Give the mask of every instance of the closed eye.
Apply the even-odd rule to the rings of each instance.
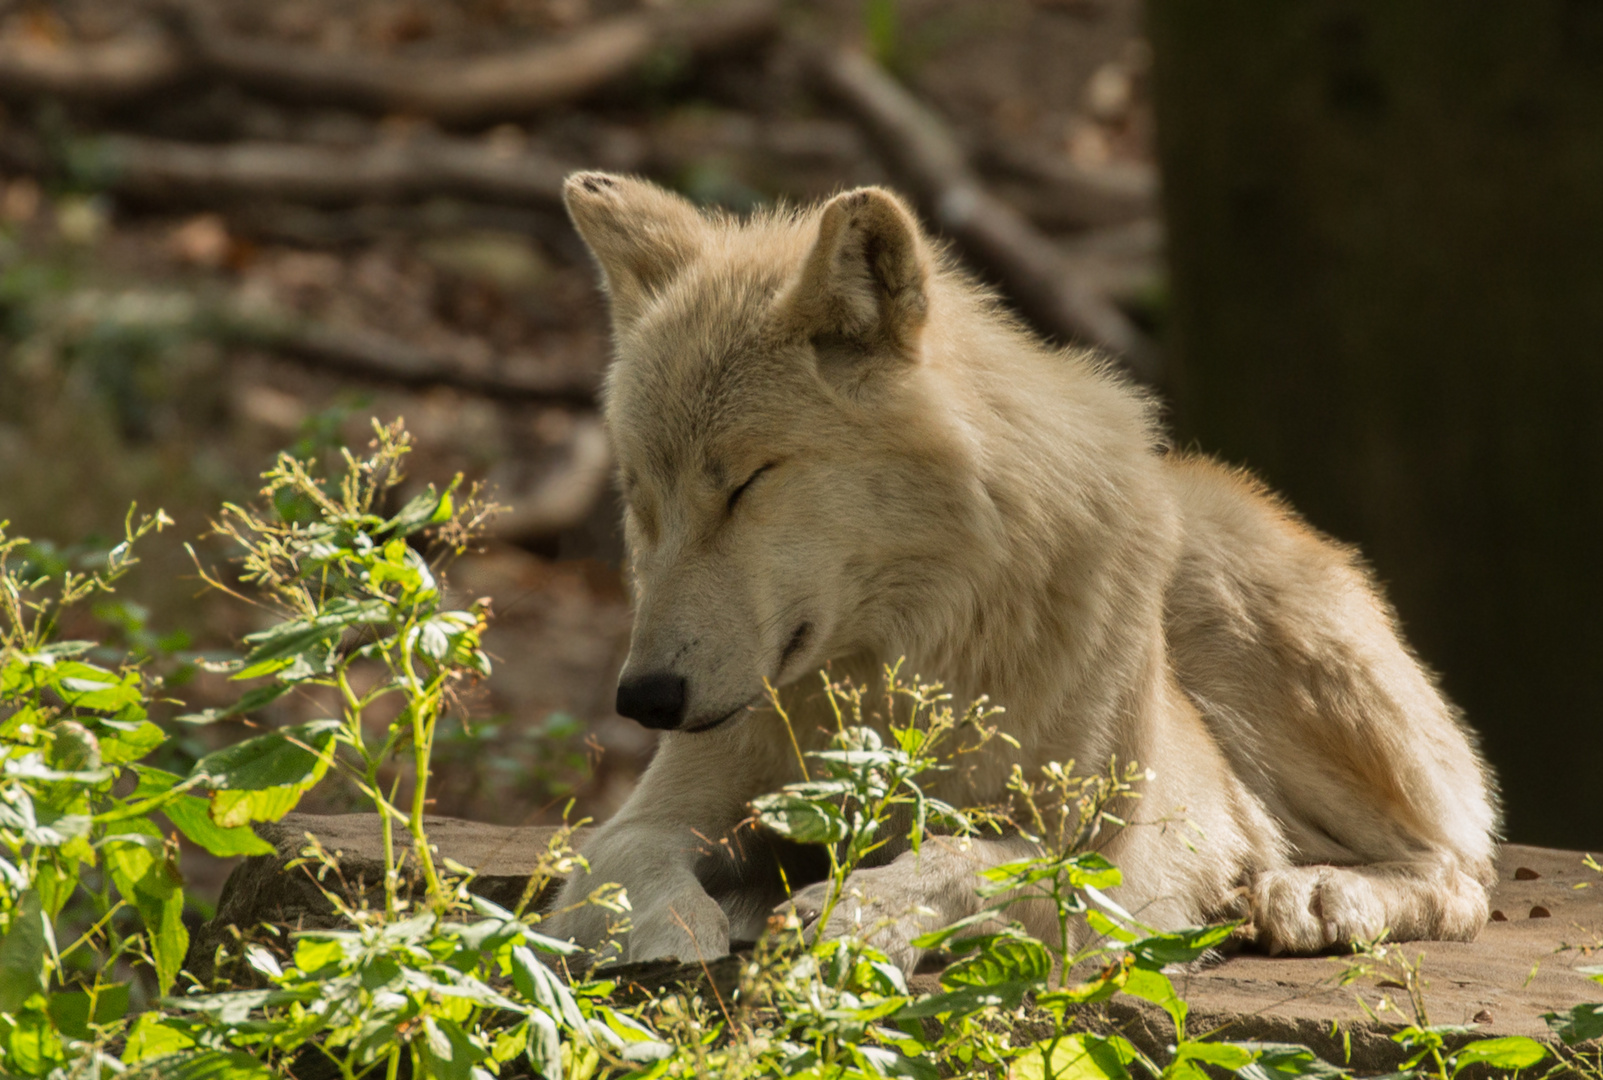
[[[775,462],[770,462],[757,469],[741,484],[730,493],[727,500],[727,511],[732,512],[740,499],[752,485],[761,475],[774,467]]]

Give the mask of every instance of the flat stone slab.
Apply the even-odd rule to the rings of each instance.
[[[1603,987],[1573,969],[1603,962],[1603,878],[1583,866],[1580,853],[1506,844],[1498,861],[1499,880],[1493,895],[1494,917],[1474,942],[1411,942],[1394,946],[1408,958],[1420,960],[1431,1023],[1482,1024],[1488,1034],[1544,1036],[1549,1030],[1539,1014],[1603,999]],[[1322,1023],[1359,1021],[1364,1015],[1354,999],[1356,989],[1373,1008],[1386,996],[1398,1003],[1400,990],[1375,986],[1372,978],[1344,988],[1333,985],[1352,958],[1286,958],[1241,954],[1216,967],[1177,978],[1177,986],[1198,1011],[1223,1006],[1240,1015],[1290,1015]]]
[[[1476,1025],[1476,1037],[1524,1035],[1557,1045],[1541,1013],[1566,1012],[1576,1004],[1603,1001],[1603,988],[1574,969],[1603,964],[1603,877],[1582,865],[1582,853],[1505,844],[1498,860],[1499,879],[1492,897],[1493,919],[1473,942],[1407,942],[1394,947],[1410,961],[1419,960],[1429,1023]],[[1173,976],[1176,987],[1189,1004],[1188,1033],[1218,1031],[1230,1038],[1303,1043],[1330,1061],[1341,1063],[1350,1048],[1350,1064],[1359,1073],[1394,1069],[1405,1056],[1390,1034],[1413,1020],[1405,990],[1384,982],[1396,978],[1383,970],[1344,987],[1338,981],[1355,960],[1350,956],[1276,958],[1243,952],[1213,967]],[[1173,1040],[1172,1023],[1153,1007],[1120,998],[1107,1008],[1106,1020],[1148,1050],[1160,1049]],[[1360,997],[1378,1017],[1365,1013]],[[1381,1009],[1384,1000],[1397,1007]]]
[[[383,906],[384,859],[381,822],[376,814],[321,815],[292,813],[277,822],[257,824],[255,831],[277,849],[274,854],[247,857],[233,870],[222,889],[215,917],[193,934],[184,967],[203,981],[212,978],[216,947],[234,938],[233,927],[245,932],[265,923],[290,929],[328,929],[341,923],[323,889],[341,892],[349,902]],[[508,827],[428,815],[424,823],[440,865],[446,858],[477,872],[469,890],[506,908],[516,908],[529,884],[530,876],[560,830],[548,826]],[[286,868],[308,846],[307,835],[315,836],[326,851],[337,857],[344,886],[331,873],[319,884],[315,864]],[[402,872],[419,896],[422,890],[414,872],[410,836],[397,824],[394,843]],[[532,910],[553,899],[559,881],[553,881],[531,901]],[[575,830],[574,844],[581,843],[591,830]]]
[[[1577,967],[1603,964],[1603,878],[1583,866],[1581,853],[1506,844],[1499,859],[1493,919],[1474,942],[1414,942],[1395,946],[1410,959],[1419,959],[1430,1023],[1477,1024],[1477,1036],[1527,1035],[1553,1042],[1541,1013],[1565,1011],[1579,1003],[1603,1001],[1603,987],[1576,972]],[[1191,1007],[1191,1033],[1219,1030],[1231,1038],[1303,1043],[1339,1063],[1350,1047],[1352,1067],[1360,1071],[1389,1069],[1404,1056],[1389,1035],[1411,1020],[1406,993],[1383,972],[1339,986],[1352,957],[1284,958],[1242,953],[1209,968],[1177,974],[1174,982]],[[285,870],[285,863],[299,856],[309,832],[339,856],[344,879],[373,897],[384,872],[378,819],[372,814],[332,815],[292,814],[259,830],[279,851],[244,860],[224,887],[216,918],[196,935],[190,951],[191,970],[205,979],[210,975],[209,955],[229,936],[229,925],[245,928],[266,922],[293,928],[329,927],[338,923],[332,907],[304,868]],[[517,828],[430,817],[427,829],[441,856],[478,871],[473,890],[506,907],[516,906],[541,855],[558,830],[548,827]],[[1160,1053],[1173,1038],[1172,1025],[1154,1007],[1120,998],[1105,1007],[1103,1022],[1128,1034],[1137,1044]],[[656,984],[676,981],[674,964],[640,965],[642,981]],[[679,969],[684,980],[706,977],[700,964]],[[936,977],[921,974],[914,984],[929,990]],[[585,829],[574,840],[582,848]]]

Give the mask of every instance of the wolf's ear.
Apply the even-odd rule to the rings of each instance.
[[[622,327],[638,318],[652,294],[668,283],[699,251],[707,238],[707,222],[690,202],[654,184],[634,178],[599,172],[580,172],[569,176],[564,185],[564,200],[571,218],[602,270],[615,324]]]
[[[869,187],[843,193],[826,204],[820,217],[818,236],[800,274],[783,301],[784,316],[794,329],[811,338],[826,365],[858,367],[891,353],[911,362],[916,356],[919,337],[926,318],[930,256],[914,217],[899,199],[884,189]]]

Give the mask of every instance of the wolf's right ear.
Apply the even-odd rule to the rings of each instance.
[[[898,198],[882,188],[863,188],[838,195],[826,204],[820,216],[818,236],[800,274],[781,303],[785,318],[794,330],[811,338],[822,362],[853,382],[860,379],[875,360],[894,358],[910,362],[916,359],[919,338],[927,316],[930,255],[915,218]]]
[[[602,172],[583,172],[570,175],[564,185],[564,200],[570,216],[602,270],[615,326],[625,326],[639,317],[651,297],[683,269],[701,249],[709,232],[706,221],[690,202],[648,181]]]

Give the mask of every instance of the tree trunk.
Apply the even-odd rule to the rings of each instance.
[[[1511,0],[1447,4],[1416,0],[1148,0],[1172,272],[1171,385],[1179,437],[1258,471],[1328,533],[1360,545],[1389,589],[1410,639],[1466,713],[1503,780],[1509,835],[1526,842],[1571,846],[1603,843],[1603,314],[1603,0]]]

